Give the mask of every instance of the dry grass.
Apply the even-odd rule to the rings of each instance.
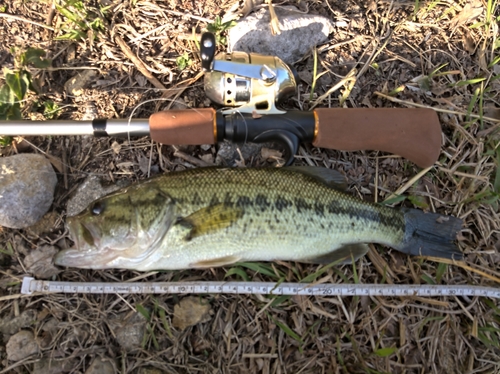
[[[30,326],[41,348],[40,353],[17,363],[6,361],[5,344],[10,336],[4,335],[0,355],[5,372],[32,372],[42,358],[73,360],[73,373],[84,373],[95,356],[109,357],[118,373],[181,373],[249,372],[270,373],[500,373],[500,301],[477,298],[292,297],[275,300],[259,296],[215,295],[203,298],[212,308],[209,321],[179,332],[170,325],[178,296],[50,295],[7,299],[0,304],[0,316],[6,321],[30,309],[38,316]],[[498,23],[492,17],[500,13],[498,2],[414,1],[325,2],[306,0],[309,11],[348,22],[349,27],[338,28],[329,42],[318,48],[318,73],[328,71],[317,80],[313,103],[309,101],[313,55],[296,66],[304,79],[299,96],[286,104],[290,110],[318,106],[425,106],[438,110],[443,129],[443,148],[438,164],[409,183],[420,170],[405,160],[372,152],[342,152],[303,146],[295,163],[326,166],[342,171],[348,177],[353,194],[381,202],[399,189],[410,197],[401,204],[416,203],[463,218],[467,224],[460,241],[468,265],[498,274],[500,232],[498,194],[500,190],[498,133],[500,99],[499,67],[490,65],[499,54]],[[101,117],[127,117],[146,117],[156,110],[179,106],[208,107],[201,83],[195,81],[200,67],[190,35],[202,32],[207,20],[230,9],[231,3],[173,1],[111,2],[102,33],[88,31],[80,42],[56,41],[63,18],[45,2],[6,1],[6,11],[13,16],[0,17],[0,64],[9,67],[13,63],[9,47],[42,47],[53,60],[53,69],[36,72],[45,99],[51,99],[63,107],[59,118],[80,119],[89,111]],[[66,201],[77,185],[91,173],[109,181],[142,179],[153,173],[193,167],[198,161],[215,162],[216,148],[185,147],[181,149],[151,143],[149,138],[129,141],[80,137],[33,137],[29,140],[37,149],[61,161],[60,180],[52,210],[60,217],[49,232],[34,236],[27,231],[0,230],[1,248],[0,295],[6,296],[19,294],[19,280],[27,273],[23,261],[25,255],[45,243],[68,246],[63,224]],[[329,269],[320,281],[409,284],[423,283],[493,285],[487,278],[454,266],[404,257],[379,246],[354,266]],[[150,313],[142,346],[126,352],[118,343],[119,325],[141,304]],[[142,275],[131,271],[89,271],[66,269],[55,278],[63,281],[122,281]],[[194,280],[223,280],[228,268],[202,271],[157,272],[143,278],[147,281]],[[63,85],[77,69],[97,68],[100,77],[81,96],[71,97],[64,92]],[[286,281],[297,281],[318,269],[314,266],[292,263],[262,265],[283,276]],[[186,51],[193,64],[180,72],[175,59]],[[276,278],[241,267],[250,279],[272,281]],[[142,68],[130,59],[120,46],[120,40],[144,62]],[[139,69],[146,69],[158,83],[148,82]],[[263,165],[265,159],[246,160],[246,165]],[[16,152],[14,148],[3,149],[3,156]]]

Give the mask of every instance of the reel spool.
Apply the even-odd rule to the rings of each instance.
[[[275,114],[283,114],[287,112],[278,109],[277,105],[284,99],[294,95],[297,89],[297,79],[292,69],[278,57],[242,52],[222,53],[215,58],[216,43],[214,34],[204,33],[201,38],[200,48],[202,63],[202,68],[205,73],[204,82],[206,95],[214,102],[223,106],[238,109],[226,109],[221,112],[227,115],[236,111],[242,113]]]

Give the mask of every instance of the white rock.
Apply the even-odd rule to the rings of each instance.
[[[0,226],[15,228],[25,228],[30,226],[37,222],[49,209],[53,201],[53,195],[57,181],[57,177],[49,161],[43,156],[35,154],[20,154],[3,158],[0,158]]]
[[[281,33],[277,35],[272,34],[270,26],[270,15],[268,6],[238,21],[237,25],[228,30],[228,51],[236,51],[251,52],[277,56],[291,65],[299,60],[315,46],[326,41],[334,29],[334,23],[329,19],[323,16],[306,14],[280,7],[275,7],[275,11],[279,21]]]

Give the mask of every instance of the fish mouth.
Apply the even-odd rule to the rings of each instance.
[[[100,248],[100,236],[95,227],[70,218],[67,223],[70,237],[75,243],[74,247],[59,252],[54,259],[54,264],[61,266],[98,269],[107,267],[105,266],[116,257],[114,251],[108,248]]]
[[[54,259],[54,263],[60,266],[93,269],[105,269],[109,267],[108,263],[114,260],[118,256],[111,250],[95,250],[90,249],[82,250],[74,248],[70,248],[59,252]]]
[[[96,225],[86,224],[75,219],[68,219],[67,227],[68,227],[70,237],[74,241],[76,249],[81,249],[83,250],[93,248],[98,249],[100,245],[100,239],[101,235]]]

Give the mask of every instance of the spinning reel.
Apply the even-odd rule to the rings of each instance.
[[[205,73],[205,93],[214,102],[228,108],[238,108],[236,109],[224,109],[222,113],[227,114],[237,111],[241,113],[274,114],[283,114],[287,112],[277,109],[277,104],[296,93],[297,85],[297,79],[294,70],[276,56],[267,56],[253,53],[239,52],[226,53],[215,56],[216,43],[214,34],[209,33],[203,33],[200,44],[202,64],[202,68]]]

